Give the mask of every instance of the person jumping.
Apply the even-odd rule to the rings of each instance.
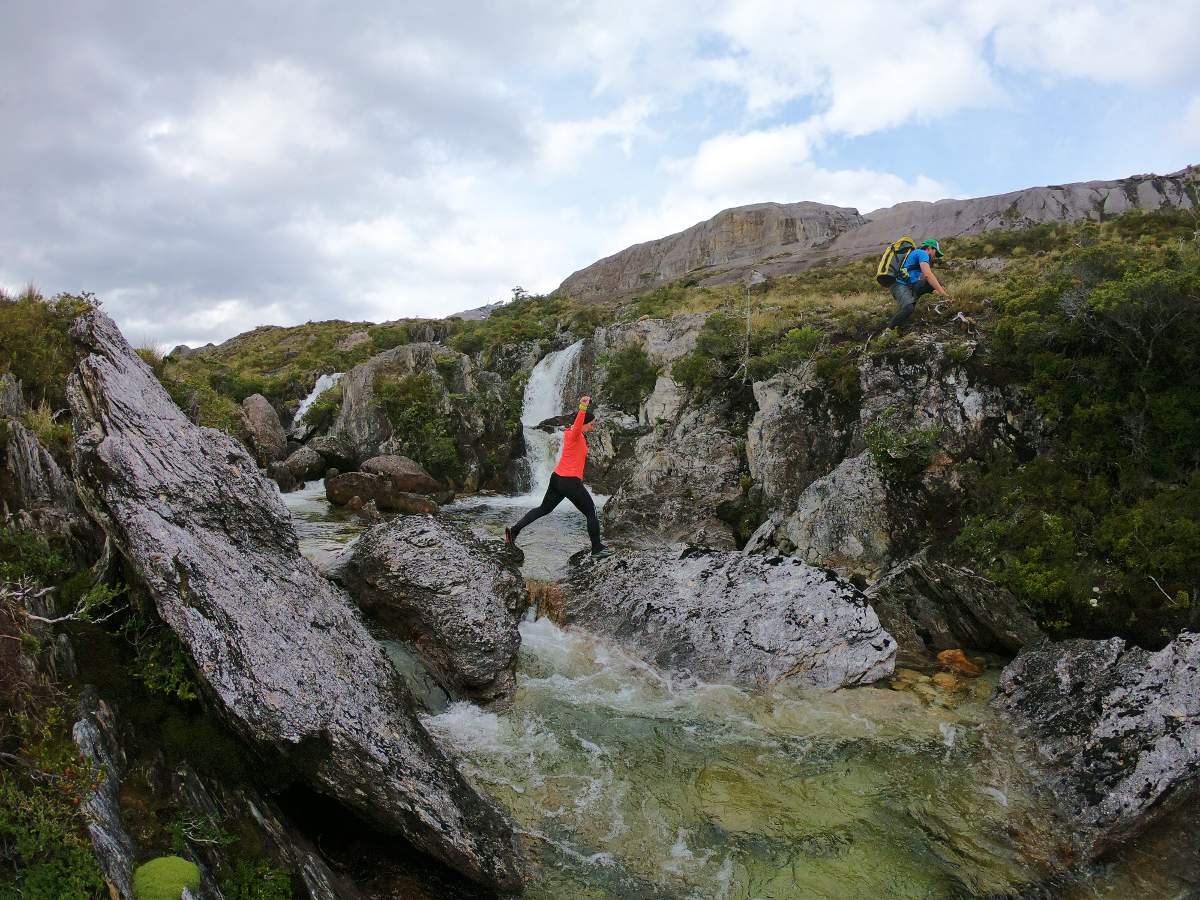
[[[525,527],[554,510],[565,497],[586,517],[592,557],[605,557],[612,553],[600,540],[600,528],[593,500],[583,483],[583,477],[588,450],[586,434],[594,428],[594,414],[587,410],[591,399],[586,395],[580,398],[577,414],[572,424],[564,433],[560,460],[552,475],[541,504],[525,514],[516,525],[505,528],[505,542],[510,546],[516,547],[516,539]]]

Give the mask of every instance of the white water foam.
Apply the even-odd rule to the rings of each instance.
[[[301,423],[303,416],[321,394],[338,383],[345,373],[322,374],[318,379],[314,388],[298,407],[294,416],[291,432],[293,436],[302,436],[306,432]]]

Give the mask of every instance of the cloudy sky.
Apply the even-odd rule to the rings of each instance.
[[[572,271],[632,243],[677,231],[726,207],[760,201],[815,200],[869,210],[904,200],[975,196],[1041,184],[1177,170],[1200,159],[1200,2],[1190,0],[1010,2],[843,0],[834,3],[674,0],[341,3],[99,0],[8,0],[0,14],[0,285],[11,290],[32,282],[45,292],[93,290],[134,342],[197,343],[225,338],[259,324],[446,314],[507,296],[512,285],[547,292]]]

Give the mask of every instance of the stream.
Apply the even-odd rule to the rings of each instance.
[[[939,898],[1011,895],[1069,897],[1192,897],[1199,868],[1188,834],[1200,817],[1185,810],[1115,855],[1111,862],[1045,885],[1068,850],[1063,830],[1033,796],[1025,763],[987,712],[986,702],[1000,671],[994,663],[983,677],[944,686],[910,670],[875,686],[825,693],[777,687],[762,693],[702,682],[648,665],[600,636],[531,618],[522,623],[517,695],[510,709],[497,713],[448,698],[401,643],[380,641],[427,711],[422,720],[477,786],[510,811],[531,871],[529,898],[705,898]],[[460,522],[485,540],[503,540],[503,526],[537,503],[557,454],[557,438],[532,427],[561,412],[563,387],[578,346],[548,356],[532,375],[523,418],[529,452],[528,493],[518,496],[478,495],[443,508],[442,517]],[[321,481],[283,496],[294,517],[303,553],[318,563],[345,547],[367,526],[326,502]],[[561,579],[571,555],[589,545],[583,518],[566,502],[521,533],[526,578]]]

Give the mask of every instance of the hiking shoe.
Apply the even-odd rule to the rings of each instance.
[[[515,538],[514,538],[510,527],[506,526],[504,532],[504,540],[506,545],[510,547],[516,548]]]
[[[598,559],[608,557],[614,554],[610,548],[603,546],[599,548],[591,551],[591,557]]]

